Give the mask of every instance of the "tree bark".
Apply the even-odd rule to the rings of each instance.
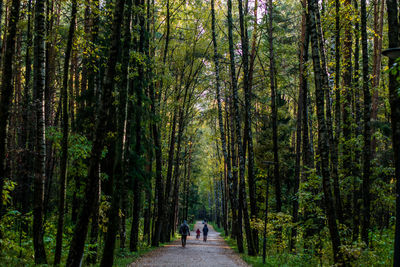
[[[331,238],[334,259],[335,263],[340,263],[344,261],[340,252],[340,239],[336,221],[336,217],[330,182],[329,161],[328,136],[327,133],[324,111],[324,90],[322,86],[322,81],[323,75],[321,70],[317,31],[316,26],[316,16],[318,9],[317,0],[310,0],[308,4],[310,15],[310,32],[312,48],[312,54],[315,77],[316,98],[318,125],[318,145],[319,147],[318,152],[320,157],[321,163],[322,180],[326,215],[328,220],[328,226]]]
[[[220,89],[220,64],[219,59],[220,57],[218,53],[218,46],[216,36],[216,25],[214,0],[211,0],[212,24],[212,38],[214,46],[214,54],[215,74],[216,82],[215,86],[216,90],[216,96],[218,108],[218,122],[219,126],[222,149],[224,160],[224,165],[226,166],[227,176],[227,180],[231,185],[233,179],[231,165],[231,161],[228,157],[227,146],[226,138],[224,129],[222,111],[222,107]],[[226,189],[224,194],[227,194]],[[224,210],[228,210],[225,207]],[[224,104],[227,105],[227,103]],[[225,204],[225,198],[224,201]],[[232,206],[232,200],[231,203]],[[224,215],[225,217],[225,212]]]
[[[302,133],[302,125],[304,102],[303,103],[304,97],[304,87],[308,85],[306,85],[307,81],[305,66],[307,58],[306,51],[304,50],[308,49],[308,44],[305,43],[309,41],[307,26],[307,15],[304,9],[302,14],[301,33],[300,49],[299,60],[299,91],[297,112],[296,131],[296,152],[294,192],[293,203],[292,202],[293,209],[292,213],[293,218],[292,220],[295,225],[292,229],[290,243],[290,251],[295,251],[297,234],[297,223],[299,219],[298,217],[299,203],[299,199],[298,192],[299,194],[300,176],[301,151]],[[303,0],[302,3],[303,9],[306,5],[306,0]]]
[[[144,65],[138,61],[138,76],[137,81],[134,82],[136,97],[136,115],[131,114],[132,118],[136,122],[131,126],[135,126],[134,131],[132,128],[132,134],[135,130],[135,156],[139,159],[141,158],[143,153],[142,148],[142,115],[145,80]],[[139,239],[139,228],[141,205],[142,184],[141,173],[143,173],[142,168],[139,163],[135,163],[136,171],[137,173],[134,178],[134,185],[133,183],[134,191],[133,214],[130,237],[130,251],[137,251]],[[139,9],[137,15],[139,25],[139,37],[137,45],[138,51],[139,53],[144,54],[144,37],[145,33],[144,8],[144,0],[135,0],[135,6]]]
[[[2,64],[3,64],[0,101],[0,198],[3,194],[3,188],[6,175],[6,154],[7,156],[6,147],[7,125],[9,119],[11,102],[13,95],[13,85],[12,81],[13,75],[13,69],[9,66],[12,66],[15,49],[17,28],[19,19],[20,1],[18,0],[13,0],[11,4],[11,9],[9,21],[5,39],[6,45],[6,49],[4,55]],[[3,215],[3,201],[0,201],[0,221]],[[0,20],[1,18],[2,2],[1,0],[0,11]]]
[[[101,157],[105,135],[107,131],[106,126],[106,121],[110,119],[108,113],[108,109],[112,106],[113,100],[112,93],[115,81],[114,80],[116,73],[116,65],[120,47],[121,24],[122,24],[125,0],[117,0],[114,7],[114,13],[112,25],[111,45],[108,58],[107,67],[104,79],[103,89],[100,106],[97,112],[97,117],[93,145],[90,160],[86,187],[85,188],[85,194],[71,243],[66,266],[71,267],[79,266],[81,261],[84,248],[85,239],[87,234],[90,215],[92,214],[96,196],[95,193],[96,183],[98,183],[97,169]]]
[[[281,191],[281,186],[279,166],[278,140],[277,117],[276,97],[275,78],[275,61],[274,57],[273,36],[273,5],[272,0],[269,0],[268,11],[269,9],[269,21],[268,32],[269,48],[270,70],[270,78],[271,100],[272,123],[273,139],[273,143],[274,165],[274,181],[275,185],[276,205],[276,211],[277,213],[281,212],[282,208]]]
[[[33,213],[34,217],[33,228],[34,237],[35,263],[40,264],[47,263],[47,262],[43,238],[43,234],[44,196],[45,172],[46,147],[45,142],[45,125],[44,102],[45,80],[44,72],[45,72],[45,0],[37,0],[35,7],[35,26],[34,49],[34,81],[33,81],[36,121],[36,148],[34,194],[34,209]]]
[[[393,142],[394,160],[396,187],[396,217],[395,230],[394,253],[394,261],[393,266],[395,267],[400,266],[400,190],[400,96],[398,90],[399,83],[397,82],[398,71],[397,74],[391,73],[389,75],[389,96],[391,111],[392,137]],[[388,30],[389,48],[394,48],[399,46],[399,31],[398,4],[397,0],[386,0],[387,5],[388,23]],[[395,59],[389,59],[389,68],[392,68],[395,62]]]
[[[232,6],[232,0],[227,0],[228,10],[228,35],[229,43],[230,65],[231,82],[232,90],[232,113],[231,117],[232,121],[232,137],[233,139],[235,129],[236,134],[236,138],[238,145],[238,150],[243,151],[241,136],[240,119],[239,115],[238,92],[235,65],[235,59],[233,39],[233,29]],[[241,253],[244,251],[243,246],[243,241],[241,231],[241,222],[238,221],[241,220],[241,215],[240,217],[238,213],[237,228],[237,243],[239,252]],[[236,179],[230,186],[230,191],[232,195],[237,191],[233,188],[237,182],[237,178],[234,174],[238,172],[234,172],[233,179],[234,180]],[[236,162],[236,156],[234,150],[235,144],[232,139],[231,145],[233,149],[232,150],[232,156],[233,162]],[[241,210],[239,206],[242,206],[235,200],[235,205],[232,205],[232,209],[234,208],[240,212]],[[232,164],[234,170],[236,168],[235,164]],[[240,166],[245,167],[241,165],[245,163],[241,162]],[[243,173],[245,172],[243,167],[242,169]],[[242,161],[244,160],[242,156]],[[243,154],[240,155],[243,156]]]
[[[63,232],[64,222],[65,202],[67,175],[68,151],[68,136],[69,132],[68,109],[68,73],[71,53],[74,36],[75,28],[75,22],[77,10],[77,0],[72,0],[72,4],[70,25],[69,29],[67,45],[65,52],[64,62],[63,85],[61,94],[62,100],[62,143],[62,152],[60,165],[59,198],[59,207],[58,211],[59,215],[58,220],[56,240],[56,246],[54,260],[54,265],[60,265],[62,248]]]
[[[344,27],[343,56],[343,63],[344,67],[343,76],[344,98],[343,109],[343,136],[344,140],[343,145],[343,154],[342,158],[343,166],[343,173],[345,182],[350,186],[351,184],[349,180],[352,175],[352,168],[353,162],[352,157],[353,147],[351,143],[352,133],[352,125],[354,121],[352,115],[351,105],[352,106],[353,89],[352,78],[353,74],[352,65],[352,26],[350,21],[345,21]],[[344,215],[344,222],[350,226],[351,226],[352,212],[352,196],[349,192],[345,197],[345,207],[342,208],[347,211]],[[346,12],[350,15],[351,5],[351,0],[346,0],[345,3]]]
[[[363,61],[362,59],[363,83],[364,105],[364,137],[363,160],[363,183],[362,187],[363,193],[363,215],[362,228],[361,232],[362,240],[368,245],[368,237],[370,221],[370,178],[371,144],[371,129],[370,125],[371,115],[371,100],[370,89],[369,68],[368,45],[367,27],[367,23],[366,0],[361,0],[361,27],[362,49],[362,53]]]
[[[239,12],[239,19],[242,51],[243,77],[243,83],[245,98],[245,121],[244,125],[243,150],[243,156],[245,161],[246,153],[246,148],[248,144],[248,180],[250,203],[250,207],[251,219],[255,220],[257,211],[256,198],[255,172],[254,169],[254,158],[253,139],[251,125],[252,127],[251,104],[251,91],[249,77],[249,45],[247,29],[247,24],[245,20],[245,16],[248,12],[243,10],[243,5],[242,0],[238,0]],[[249,218],[246,214],[247,207],[244,207],[244,218],[246,234],[246,238],[248,250],[248,254],[253,256],[257,254],[258,250],[255,245],[254,239],[259,237],[258,236],[256,229],[251,229]],[[247,201],[245,198],[243,205],[247,205]],[[247,4],[245,8],[247,11]]]

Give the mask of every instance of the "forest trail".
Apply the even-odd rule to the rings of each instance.
[[[155,266],[159,267],[166,266],[242,266],[248,266],[226,243],[220,236],[220,233],[216,232],[210,224],[208,238],[206,243],[203,242],[203,236],[197,241],[195,230],[199,229],[202,230],[203,224],[199,221],[197,221],[190,236],[188,236],[186,247],[182,248],[180,238],[170,244],[155,250],[145,255],[129,266]]]

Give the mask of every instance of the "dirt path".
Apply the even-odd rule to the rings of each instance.
[[[224,266],[248,266],[226,243],[213,228],[209,224],[209,232],[207,242],[203,242],[201,234],[200,240],[196,240],[196,235],[194,231],[191,231],[191,236],[188,236],[186,247],[182,248],[180,239],[170,244],[155,250],[145,255],[129,266],[155,266],[159,267],[166,266]],[[203,227],[202,223],[198,221],[193,230],[202,229]]]

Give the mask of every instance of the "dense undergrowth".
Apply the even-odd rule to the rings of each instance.
[[[250,265],[256,267],[261,266],[299,267],[322,266],[334,266],[331,255],[330,241],[326,235],[320,237],[320,249],[306,252],[302,249],[298,249],[297,253],[291,253],[286,249],[278,248],[280,242],[276,242],[276,237],[267,230],[266,261],[263,265],[262,248],[263,250],[263,237],[261,232],[259,236],[259,254],[256,256],[251,256],[244,254],[240,254],[241,258]],[[363,249],[362,243],[358,243],[342,247],[351,258],[350,262],[351,266],[393,266],[393,246],[394,230],[385,230],[383,231],[375,231],[371,233],[371,249]],[[227,243],[235,252],[239,253],[235,239],[225,235],[224,229],[219,227],[215,223],[210,222],[216,231],[218,231]],[[297,241],[301,244],[301,238]]]
[[[56,218],[51,218],[46,225],[46,234],[44,238],[49,264],[34,265],[34,255],[32,239],[28,238],[25,232],[21,230],[22,223],[25,222],[29,223],[32,219],[30,215],[23,219],[18,212],[9,212],[4,218],[3,222],[0,225],[0,229],[3,234],[2,239],[0,239],[0,266],[14,267],[49,266],[53,266],[54,249],[56,240],[55,235],[56,231],[54,223],[49,223]],[[117,241],[113,266],[126,266],[136,260],[142,255],[158,248],[149,246],[143,236],[143,232],[140,230],[139,237],[140,243],[139,250],[135,252],[129,251],[129,238],[126,242],[126,248],[120,248],[119,238]],[[69,225],[64,233],[64,237],[61,266],[65,266],[68,253],[69,242],[71,241],[73,227]],[[90,252],[90,244],[85,244],[85,251],[82,266],[87,266],[96,267],[100,265],[101,254],[105,245],[101,238],[99,239],[98,248],[98,259],[96,265],[90,265],[86,263],[86,259]],[[130,229],[131,222],[128,220],[127,229]],[[160,243],[161,248],[168,243]],[[18,228],[18,231],[13,230],[15,226]],[[176,240],[174,236],[171,241]]]

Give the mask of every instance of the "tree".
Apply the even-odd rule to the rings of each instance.
[[[365,0],[361,0],[361,27],[362,49],[363,65],[362,63],[363,81],[364,105],[364,137],[363,160],[363,207],[363,218],[361,235],[364,242],[368,245],[368,236],[370,221],[370,172],[371,150],[371,129],[370,125],[371,115],[371,102],[370,89],[369,70],[368,44],[367,27],[366,2]]]
[[[337,224],[330,183],[329,160],[328,139],[324,111],[324,91],[322,85],[322,79],[323,75],[321,70],[320,59],[320,52],[318,48],[318,38],[316,26],[317,1],[313,0],[308,2],[308,6],[310,14],[310,18],[309,22],[312,51],[313,66],[315,77],[316,99],[318,123],[318,143],[321,168],[323,189],[326,214],[328,221],[328,225],[331,238],[333,253],[335,262],[341,262],[344,260],[341,255],[340,250],[340,239]]]
[[[89,166],[85,195],[74,232],[69,251],[67,262],[67,266],[79,266],[82,257],[88,226],[90,216],[92,212],[96,197],[95,191],[98,180],[97,170],[103,148],[103,143],[106,131],[105,127],[108,116],[108,109],[111,107],[113,98],[111,94],[115,83],[114,78],[116,74],[116,70],[117,56],[119,52],[120,42],[121,27],[123,16],[125,1],[123,0],[117,0],[114,9],[111,40],[112,44],[109,51],[106,74],[105,74],[100,106],[98,107],[95,131]]]
[[[396,184],[396,214],[400,214],[400,138],[400,97],[398,93],[398,82],[395,72],[391,72],[389,76],[389,98],[391,110],[392,135],[394,156],[394,160]],[[386,0],[387,6],[389,29],[388,27],[389,48],[394,48],[399,46],[399,32],[398,9],[398,4],[396,0]],[[397,216],[395,225],[394,258],[393,266],[400,266],[400,216]],[[393,58],[389,58],[389,67],[393,67],[395,61]]]
[[[4,55],[2,64],[3,68],[2,73],[0,107],[0,196],[3,196],[3,188],[7,173],[6,172],[6,143],[7,125],[10,112],[11,99],[13,94],[13,86],[12,82],[13,70],[11,67],[15,51],[15,40],[19,18],[20,2],[21,1],[13,0],[12,3],[9,22],[5,38],[6,48]],[[3,215],[3,202],[0,200],[0,221]],[[1,0],[0,9],[0,15],[2,11],[2,2]]]
[[[34,217],[33,227],[34,237],[35,263],[40,264],[47,263],[46,255],[44,245],[43,237],[44,195],[45,175],[46,145],[45,141],[44,102],[45,78],[44,76],[45,64],[45,0],[37,0],[35,6],[35,27],[34,44],[33,89],[36,123],[36,135],[35,150],[36,154],[35,165],[34,194],[34,211],[33,209]]]
[[[60,171],[60,188],[59,192],[60,196],[59,205],[59,215],[57,229],[57,240],[54,261],[54,265],[60,264],[61,258],[62,247],[63,231],[64,223],[66,183],[67,175],[68,151],[68,138],[69,132],[68,109],[68,82],[69,66],[72,47],[75,29],[75,25],[77,9],[77,0],[72,0],[71,18],[68,36],[67,47],[66,47],[64,63],[64,71],[62,93],[62,99],[63,97],[62,106],[63,109],[62,114],[63,133],[62,142],[62,155]]]

